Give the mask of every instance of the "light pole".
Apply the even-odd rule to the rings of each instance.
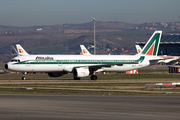
[[[92,18],[94,22],[94,56],[96,53],[96,47],[95,34],[95,18],[92,17]]]

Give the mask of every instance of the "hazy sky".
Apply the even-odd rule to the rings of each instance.
[[[26,26],[43,25],[49,25],[69,23],[84,23],[92,21],[91,17],[95,17],[97,21],[115,21],[131,23],[157,22],[171,22],[180,21],[178,17],[180,13],[180,0],[0,0],[0,25]]]

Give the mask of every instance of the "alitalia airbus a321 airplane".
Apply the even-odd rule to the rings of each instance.
[[[16,71],[25,73],[26,72],[46,72],[51,77],[58,77],[68,73],[73,73],[74,77],[75,80],[79,80],[81,77],[85,77],[91,75],[91,80],[97,80],[97,76],[95,74],[98,72],[107,72],[111,71],[115,72],[131,70],[140,68],[148,66],[151,64],[163,59],[162,57],[158,57],[157,54],[161,37],[162,33],[162,31],[155,31],[148,41],[143,49],[140,54],[134,55],[28,55],[30,54],[20,55],[16,57],[15,57],[9,62],[5,65],[5,68],[12,71]],[[24,80],[26,79],[24,74],[22,78]],[[23,49],[21,52],[23,53]]]

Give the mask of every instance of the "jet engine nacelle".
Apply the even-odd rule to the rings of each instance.
[[[89,67],[85,67],[81,68],[74,68],[73,73],[74,77],[78,77],[77,78],[89,76],[90,72],[88,68]]]
[[[51,77],[58,77],[64,75],[64,72],[50,72],[47,74]]]

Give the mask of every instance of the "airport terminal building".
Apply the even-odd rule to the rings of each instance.
[[[159,48],[158,55],[169,55],[176,56],[180,56],[180,37],[179,33],[172,33],[174,34],[170,34],[162,35],[160,44]],[[141,46],[142,49],[146,43],[147,42],[136,42],[136,44]]]

